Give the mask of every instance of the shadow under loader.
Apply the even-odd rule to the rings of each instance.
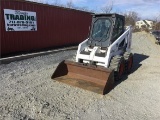
[[[122,79],[118,81],[114,81],[114,70],[107,69],[103,67],[97,66],[85,66],[84,64],[80,63],[73,62],[69,61],[62,61],[58,66],[53,74],[51,78],[55,80],[69,85],[74,86],[87,90],[100,94],[104,95],[111,91],[112,89],[125,80],[127,80],[128,76],[129,75],[124,75]],[[141,66],[140,62],[141,62],[149,57],[149,56],[144,55],[136,53],[135,53],[133,58],[134,62],[132,69],[130,74],[131,74],[135,71]]]
[[[149,57],[149,56],[141,54],[135,53],[134,54],[133,58],[133,62],[132,71],[131,69],[130,74],[134,73],[136,70],[142,66],[142,64],[140,64],[140,63]],[[128,76],[129,75],[124,75],[122,79],[119,81],[115,81],[115,83],[114,87],[115,87],[122,82],[126,80],[127,80]]]

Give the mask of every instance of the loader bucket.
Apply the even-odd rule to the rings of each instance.
[[[86,66],[80,63],[73,62],[69,61],[64,61],[60,63],[53,74],[51,78],[57,81],[61,82],[74,86],[91,91],[101,94],[103,94],[103,95],[109,92],[114,86],[114,74],[113,70],[106,69],[106,68],[91,66]]]

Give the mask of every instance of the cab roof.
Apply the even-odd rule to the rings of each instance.
[[[119,14],[114,13],[110,13],[106,14],[102,13],[103,14],[93,14],[93,16],[94,18],[99,17],[117,17],[124,18],[124,16]]]

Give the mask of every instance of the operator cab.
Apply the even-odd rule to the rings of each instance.
[[[98,46],[103,47],[101,48],[106,48],[118,38],[124,31],[124,16],[116,14],[94,14],[93,16],[91,29],[90,32],[88,43],[91,47]]]

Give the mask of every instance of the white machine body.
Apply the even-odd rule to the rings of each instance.
[[[89,38],[85,40],[81,43],[79,44],[76,57],[76,62],[83,61],[83,63],[93,64],[91,63],[95,62],[93,63],[98,66],[102,66],[106,68],[110,67],[109,66],[110,61],[113,56],[119,55],[123,55],[126,51],[129,52],[131,51],[131,45],[132,31],[132,27],[130,26],[128,26],[125,30],[123,34],[116,39],[112,44],[110,44],[108,48],[104,50],[103,48],[102,50],[100,46],[98,46],[90,47],[87,43],[87,42],[89,39]],[[123,47],[125,47],[125,51],[124,49],[123,50],[119,47],[123,40],[125,40]],[[96,53],[102,53],[106,55],[102,57],[99,56],[96,56]],[[83,51],[84,51],[88,52],[88,50],[90,54],[89,55],[81,53]]]

